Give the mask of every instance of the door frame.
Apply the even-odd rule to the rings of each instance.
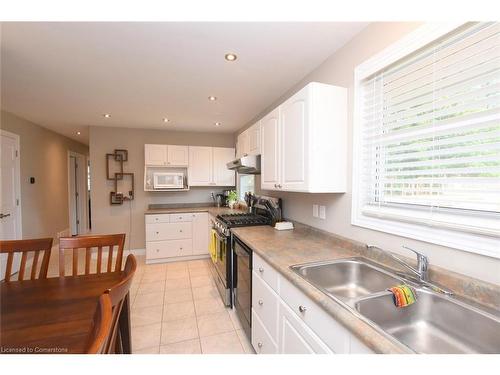
[[[23,239],[22,230],[22,210],[21,187],[21,169],[20,160],[21,156],[20,143],[20,135],[1,129],[0,130],[0,135],[2,135],[13,138],[15,142],[17,154],[15,166],[15,178],[16,198],[18,203],[16,206],[16,239]]]
[[[68,227],[69,235],[72,235],[71,230],[71,224],[73,213],[71,207],[71,172],[70,174],[71,169],[70,165],[71,161],[71,157],[75,157],[79,167],[77,170],[78,176],[78,182],[79,198],[77,203],[79,208],[78,212],[79,228],[78,235],[86,234],[89,230],[88,222],[87,197],[87,157],[84,155],[73,151],[67,150],[67,157],[68,189]]]

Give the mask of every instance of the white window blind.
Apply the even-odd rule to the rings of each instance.
[[[495,237],[500,235],[500,23],[468,23],[421,49],[362,80],[360,84],[361,131],[359,180],[360,188],[359,207],[363,215],[415,223]]]

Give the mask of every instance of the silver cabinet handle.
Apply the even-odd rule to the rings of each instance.
[[[183,250],[182,246],[181,248],[180,246],[180,250]]]
[[[263,301],[261,300],[259,300],[258,303],[261,307],[263,305]]]
[[[156,252],[159,252],[159,249],[156,249]]]
[[[299,311],[302,313],[306,312],[307,308],[305,306],[301,305],[299,307]]]
[[[154,232],[158,235],[160,233],[158,232]]]
[[[262,348],[263,345],[262,342],[258,342],[258,344],[257,344],[259,348]]]
[[[181,233],[184,231],[180,230],[180,234]]]
[[[277,184],[274,184],[274,187],[277,188],[278,187]]]
[[[258,269],[260,273],[263,273],[264,271],[265,270],[261,267],[258,268],[260,269]]]
[[[8,217],[12,214],[0,214],[0,219],[3,218]]]

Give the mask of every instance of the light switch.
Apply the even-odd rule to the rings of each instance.
[[[313,217],[317,217],[319,216],[318,211],[318,206],[317,204],[313,204]]]
[[[326,219],[326,206],[319,206],[319,215],[320,219]]]

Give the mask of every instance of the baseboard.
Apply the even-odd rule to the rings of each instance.
[[[124,250],[124,255],[132,254],[136,256],[141,256],[146,254],[146,249],[132,249],[128,250]]]
[[[208,259],[211,257],[208,255],[195,255],[193,256],[176,257],[168,258],[152,259],[148,260],[146,259],[145,263],[147,264],[166,263],[184,261],[196,260],[201,259]]]

